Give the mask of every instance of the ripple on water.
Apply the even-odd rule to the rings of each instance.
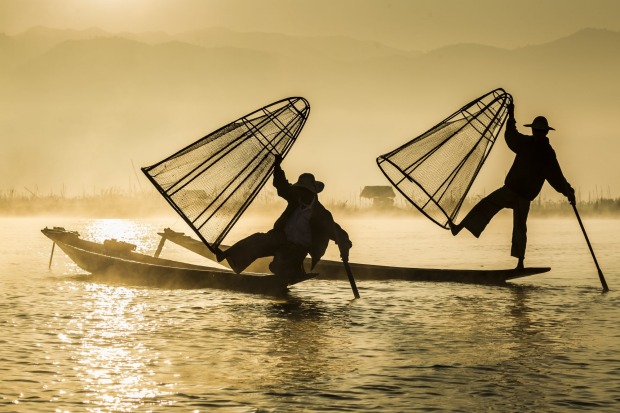
[[[613,291],[603,294],[579,232],[562,232],[562,252],[553,245],[556,222],[532,237],[532,262],[554,259],[551,273],[524,279],[506,287],[401,282],[357,282],[362,299],[353,301],[349,283],[315,279],[294,287],[287,297],[278,298],[204,290],[170,290],[99,284],[77,270],[58,252],[51,273],[47,269],[50,246],[35,224],[19,223],[0,222],[8,233],[37,234],[23,237],[18,255],[14,242],[5,248],[0,296],[0,408],[10,411],[163,411],[280,412],[285,411],[392,412],[413,411],[579,411],[615,412],[620,399],[617,383],[620,375],[620,334],[616,324],[620,316],[620,295]],[[355,248],[370,260],[426,260],[430,266],[440,261],[432,254],[445,254],[451,266],[473,261],[482,254],[504,264],[505,232],[493,232],[463,248],[460,256],[453,255],[456,244],[448,252],[434,231],[421,228],[417,237],[432,247],[424,257],[373,256],[372,248],[365,249],[361,231]],[[620,261],[617,237],[620,224],[615,221],[600,227],[598,251],[600,261],[611,267]],[[137,237],[155,250],[161,223],[137,220],[124,228],[139,228]],[[61,224],[81,231],[93,224],[91,220],[71,220]],[[605,270],[610,286],[616,285],[615,268]],[[103,223],[98,223],[83,234],[102,234]],[[412,241],[412,251],[427,250]],[[389,231],[405,231],[397,223]],[[17,267],[7,263],[29,261]]]

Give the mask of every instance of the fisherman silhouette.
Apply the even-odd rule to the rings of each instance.
[[[459,224],[448,222],[452,233],[456,235],[464,228],[468,229],[477,239],[491,220],[502,208],[509,208],[513,210],[513,224],[511,256],[518,258],[517,270],[524,268],[524,262],[527,239],[527,220],[531,201],[537,197],[541,190],[545,180],[557,191],[567,197],[571,204],[575,205],[575,192],[564,176],[547,136],[548,132],[555,129],[549,126],[547,119],[543,116],[537,116],[531,124],[523,125],[532,129],[532,136],[519,133],[517,129],[514,114],[514,104],[510,103],[508,107],[508,118],[505,133],[505,138],[507,145],[516,155],[512,165],[505,179],[504,185],[478,202]]]
[[[217,254],[217,261],[227,260],[234,272],[240,273],[258,258],[273,256],[273,260],[269,267],[274,274],[293,278],[304,274],[303,261],[309,252],[312,259],[312,269],[324,254],[330,239],[335,241],[339,248],[342,259],[346,262],[352,245],[347,233],[334,220],[332,214],[318,201],[318,195],[324,188],[324,184],[309,173],[302,173],[295,184],[289,184],[281,165],[282,158],[276,155],[273,183],[279,196],[288,202],[286,209],[276,221],[273,228],[266,233],[255,233],[239,241],[226,250]]]

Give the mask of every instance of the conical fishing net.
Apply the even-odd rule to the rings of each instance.
[[[513,98],[502,89],[496,89],[469,103],[426,132],[392,151],[377,158],[377,164],[392,185],[426,216],[439,225],[447,229],[449,221],[454,220],[473,182],[486,159],[508,115],[507,107]]]
[[[222,241],[268,180],[274,169],[274,153],[285,157],[302,129],[309,114],[309,103],[302,97],[294,97],[275,102],[235,121],[204,137],[162,161],[142,169],[161,194],[184,219],[208,247],[215,251]]]

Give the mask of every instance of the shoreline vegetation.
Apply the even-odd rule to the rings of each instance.
[[[67,196],[63,194],[40,195],[30,192],[26,194],[13,191],[0,191],[0,217],[13,217],[50,215],[98,218],[127,218],[148,217],[175,214],[170,206],[157,192],[126,192],[114,189],[107,189],[95,194],[85,194],[78,196]],[[392,205],[378,207],[371,200],[352,196],[345,200],[337,200],[326,198],[321,199],[322,203],[335,214],[344,214],[358,216],[370,215],[414,217],[423,215],[403,197],[397,197]],[[578,200],[577,205],[580,215],[593,217],[620,218],[620,198],[615,199],[601,197],[596,199]],[[532,202],[530,212],[531,217],[561,217],[575,214],[570,204],[564,199],[548,199],[540,197]],[[272,214],[274,210],[280,212],[285,205],[275,194],[268,191],[259,195],[250,207],[247,213]],[[466,198],[461,209],[460,215],[468,211],[482,197],[478,195]]]

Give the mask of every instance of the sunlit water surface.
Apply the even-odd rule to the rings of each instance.
[[[357,282],[362,299],[354,300],[348,282],[312,280],[293,287],[284,299],[214,290],[174,290],[94,283],[57,248],[48,271],[52,243],[39,232],[44,226],[63,226],[95,241],[113,237],[138,244],[138,250],[152,255],[160,239],[156,233],[166,227],[190,233],[181,221],[170,217],[158,220],[108,220],[57,218],[1,218],[0,248],[0,412],[122,412],[139,411],[242,412],[487,411],[510,412],[617,411],[620,407],[620,297],[616,289],[620,289],[620,220],[583,219],[611,292],[603,295],[594,263],[575,218],[530,219],[527,265],[552,267],[552,272],[517,280],[507,287],[417,282]],[[516,263],[509,255],[510,219],[502,214],[478,240],[465,233],[455,237],[424,219],[400,218],[338,218],[354,240],[350,261],[406,266],[456,268],[510,268]],[[193,262],[205,262],[202,258],[168,243],[161,256]],[[230,239],[269,227],[269,222],[247,220],[240,222]],[[338,253],[331,245],[327,257],[336,258]]]

